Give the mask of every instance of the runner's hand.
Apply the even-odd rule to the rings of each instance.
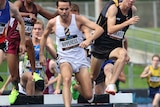
[[[140,19],[138,16],[134,16],[128,20],[129,25],[132,25],[137,23]]]
[[[60,89],[56,89],[53,93],[54,94],[60,94],[61,90]]]
[[[42,66],[46,66],[46,59],[44,55],[40,55],[40,63]]]
[[[84,40],[86,41],[81,42],[79,46],[83,48],[86,48],[93,42],[89,39]]]
[[[24,42],[20,42],[19,51],[20,51],[20,55],[24,54],[26,51],[26,46]]]
[[[35,14],[30,13],[29,16],[32,22],[35,23],[37,19],[35,15]]]

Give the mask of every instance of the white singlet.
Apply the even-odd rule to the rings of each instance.
[[[61,25],[60,20],[60,16],[57,16],[56,19],[56,32],[55,30],[56,38],[57,49],[58,57],[58,61],[57,59],[58,64],[60,64],[64,62],[68,62],[72,65],[73,71],[74,72],[78,72],[80,68],[85,67],[89,67],[90,65],[88,61],[87,60],[86,53],[85,55],[85,50],[83,48],[79,47],[79,45],[83,40],[83,35],[82,33],[77,26],[75,16],[76,15],[72,14],[72,19],[70,24],[68,28],[69,28],[70,35],[68,36],[66,36],[64,30],[65,28]]]

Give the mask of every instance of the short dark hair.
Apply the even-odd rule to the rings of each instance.
[[[152,57],[152,61],[154,57],[157,57],[160,61],[160,56],[158,54],[154,54]]]
[[[56,1],[56,5],[58,8],[58,3],[61,2],[69,2],[70,7],[71,5],[71,0],[58,0]]]

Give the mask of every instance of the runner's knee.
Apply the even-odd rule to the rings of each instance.
[[[68,86],[71,84],[71,79],[66,77],[64,78],[63,79],[63,85]]]
[[[124,49],[123,49],[119,52],[119,57],[117,58],[123,60],[121,61],[126,61],[129,57],[126,50]]]
[[[84,95],[85,99],[89,100],[92,99],[92,91],[91,93],[86,91],[86,93]]]

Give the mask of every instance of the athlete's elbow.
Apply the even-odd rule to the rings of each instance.
[[[142,79],[146,78],[142,75],[140,75],[140,78]]]
[[[99,26],[99,30],[97,30],[101,32],[101,35],[104,31],[104,29],[103,28]]]
[[[112,28],[108,28],[108,33],[111,34],[115,33],[115,32]]]

